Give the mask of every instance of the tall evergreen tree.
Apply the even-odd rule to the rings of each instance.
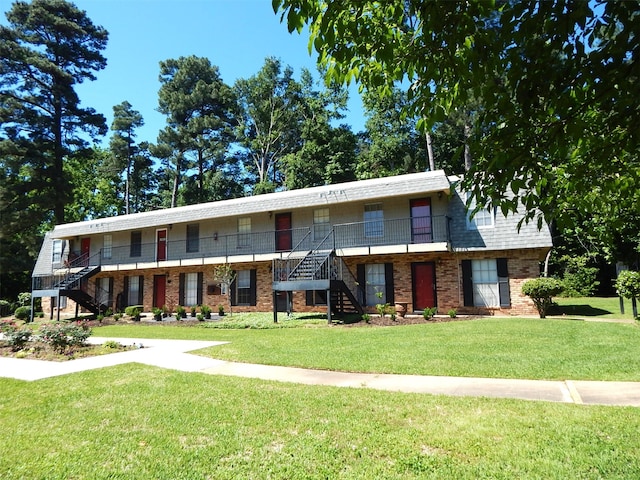
[[[177,206],[180,189],[186,187],[192,189],[184,198],[188,198],[190,203],[210,200],[212,195],[205,188],[205,176],[207,172],[223,168],[228,148],[233,137],[234,115],[236,104],[232,89],[224,83],[216,66],[212,65],[208,59],[194,56],[189,56],[160,62],[160,70],[159,111],[167,116],[167,127],[160,132],[157,145],[153,147],[152,154],[164,160],[166,167],[171,169],[173,177],[172,192],[170,206]],[[193,182],[184,182],[184,178],[192,169],[195,173]]]
[[[135,129],[142,126],[144,122],[142,115],[134,109],[128,101],[125,101],[120,104],[113,107],[114,118],[110,128],[114,133],[110,140],[110,148],[113,160],[114,170],[124,175],[124,202],[125,214],[133,213],[135,210],[131,208],[131,194],[132,172],[135,166],[134,159],[138,153],[138,147],[135,143],[136,134]]]
[[[33,166],[32,175],[39,177],[44,188],[37,198],[51,209],[56,223],[65,222],[65,206],[71,197],[72,186],[64,167],[65,160],[86,146],[86,141],[81,132],[91,135],[104,134],[106,130],[104,117],[90,108],[82,108],[73,86],[87,80],[95,80],[95,72],[105,67],[107,61],[100,52],[105,48],[108,36],[106,29],[93,24],[84,11],[63,0],[35,0],[30,3],[19,1],[14,3],[11,10],[6,14],[10,26],[0,26],[0,116],[1,120],[0,137],[4,142],[0,157],[7,149]],[[32,155],[34,145],[38,155]],[[27,141],[31,148],[25,146]]]

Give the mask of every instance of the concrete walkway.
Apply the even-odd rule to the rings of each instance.
[[[194,350],[222,344],[227,342],[203,341],[133,339],[92,337],[88,340],[94,344],[101,344],[110,339],[125,345],[135,345],[144,347],[125,352],[61,362],[56,362],[0,357],[0,376],[30,381],[133,362],[187,372],[197,372],[214,375],[223,375],[313,385],[376,389],[381,390],[441,395],[507,398],[556,402],[640,407],[640,382],[558,381],[403,375],[336,372],[319,370],[228,362],[186,353]]]

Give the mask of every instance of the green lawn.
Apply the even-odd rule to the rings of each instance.
[[[476,479],[480,478],[503,479],[619,479],[640,478],[640,408],[586,406],[509,400],[444,397],[328,387],[306,386],[178,372],[140,365],[125,365],[33,382],[0,379],[0,478],[7,479],[362,479]]]
[[[633,320],[631,299],[624,299],[624,307],[625,313],[621,315],[620,308],[620,302],[618,297],[589,297],[567,298],[560,297],[553,299],[558,306],[553,308],[549,316],[555,316],[562,315],[566,316],[596,319],[620,319]]]
[[[317,325],[307,328],[287,328],[267,330],[225,330],[197,327],[185,327],[130,325],[100,327],[94,330],[94,336],[200,339],[230,341],[227,345],[200,350],[198,354],[233,361],[346,371],[505,378],[623,380],[640,381],[640,356],[637,349],[640,344],[640,328],[634,324],[598,323],[574,320],[499,318],[391,327],[353,327]]]

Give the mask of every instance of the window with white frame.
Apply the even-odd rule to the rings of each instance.
[[[366,238],[380,237],[384,237],[384,228],[382,204],[380,202],[375,204],[369,204],[365,205],[364,214],[364,233]]]
[[[141,276],[131,276],[128,280],[128,292],[127,301],[128,299],[127,305],[136,305],[140,304]]]
[[[52,263],[57,264],[61,263],[62,259],[63,247],[63,241],[61,240],[55,240],[53,241],[52,250]]]
[[[196,306],[198,303],[198,273],[185,273],[184,296],[184,302],[185,306]]]
[[[365,264],[366,301],[366,305],[375,305],[381,303],[386,303],[385,264]]]
[[[102,256],[105,259],[111,259],[112,257],[112,235],[110,234],[105,234],[103,239],[103,243]]]
[[[484,259],[482,260],[472,260],[471,264],[472,268],[473,291],[474,305],[488,307],[500,307],[500,301],[499,282],[496,259]]]
[[[315,241],[321,241],[329,234],[331,226],[330,225],[329,208],[322,208],[318,209],[315,209],[313,213],[313,236]]]
[[[251,270],[241,270],[237,272],[235,285],[236,287],[236,305],[251,305]]]
[[[239,218],[237,222],[238,234],[238,247],[250,247],[251,222],[251,217],[245,217],[243,218]]]
[[[494,208],[480,209],[474,215],[473,212],[477,205],[474,199],[468,202],[467,221],[467,229],[478,229],[494,227],[495,223],[495,212]],[[467,194],[467,198],[471,199],[471,194]]]

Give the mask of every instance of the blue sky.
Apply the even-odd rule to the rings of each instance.
[[[108,126],[112,121],[112,106],[127,100],[143,115],[146,125],[138,130],[138,141],[156,142],[157,132],[166,125],[164,117],[156,111],[157,101],[159,61],[191,55],[206,57],[219,68],[223,80],[231,86],[237,79],[252,76],[261,68],[267,56],[274,56],[294,68],[294,76],[298,79],[303,66],[315,73],[315,57],[308,54],[308,35],[289,34],[287,28],[272,11],[271,0],[77,0],[73,3],[86,12],[93,22],[106,28],[109,33],[109,42],[104,54],[108,63],[106,68],[98,73],[96,81],[79,85],[77,90],[83,105],[92,107],[107,117]],[[352,86],[350,90],[351,99],[345,123],[350,124],[355,133],[364,129],[361,104],[356,88]],[[0,0],[2,23],[7,23],[4,13],[10,9],[12,1]]]

